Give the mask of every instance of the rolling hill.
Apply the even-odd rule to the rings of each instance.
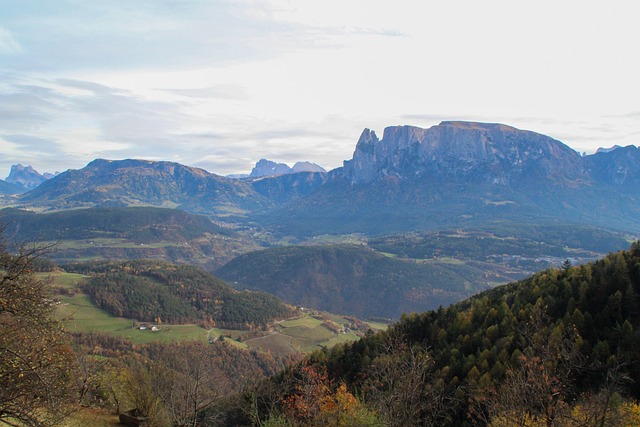
[[[337,313],[353,315],[359,317],[377,317],[398,318],[403,312],[422,311],[451,303],[488,287],[490,280],[506,282],[509,277],[502,272],[490,275],[476,266],[467,265],[461,262],[438,261],[418,262],[388,257],[363,245],[319,245],[315,246],[288,246],[256,251],[239,256],[215,271],[215,274],[240,289],[252,289],[271,293],[290,303]]]
[[[452,229],[433,232],[417,232],[368,238],[359,245],[333,244],[278,247],[260,250],[241,255],[216,270],[216,274],[239,288],[266,291],[294,304],[362,317],[375,316],[398,318],[403,312],[422,311],[448,305],[484,289],[525,277],[545,268],[560,266],[567,260],[575,264],[590,262],[630,244],[625,235],[590,226],[579,226],[572,224],[558,224],[550,226],[505,224],[467,230]]]
[[[236,255],[260,247],[239,233],[215,224],[205,216],[195,215],[176,209],[145,207],[111,207],[105,208],[77,209],[47,213],[41,213],[9,208],[0,210],[0,223],[5,225],[4,235],[16,241],[47,242],[56,244],[47,256],[58,262],[68,262],[74,260],[135,259],[148,258],[199,265],[212,268],[222,265]]]
[[[583,263],[597,259],[609,252],[616,251],[627,246],[629,242],[626,235],[595,227],[572,224],[538,225],[506,224],[488,224],[481,228],[445,230],[430,232],[418,232],[369,238],[368,245],[378,251],[393,254],[398,257],[418,259],[449,258],[501,264],[532,274],[537,271],[553,266],[558,267],[567,259],[574,263]]]

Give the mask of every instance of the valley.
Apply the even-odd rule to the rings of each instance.
[[[361,318],[378,317],[397,319],[403,312],[422,311],[450,304],[485,289],[525,277],[539,270],[560,265],[566,260],[574,264],[586,262],[627,246],[633,239],[633,234],[610,230],[595,226],[566,223],[521,223],[506,221],[473,227],[370,236],[364,234],[320,235],[309,238],[280,236],[263,227],[253,227],[221,225],[204,216],[173,209],[149,207],[119,207],[79,209],[37,213],[11,208],[0,210],[0,221],[6,224],[5,234],[18,241],[33,241],[52,246],[46,257],[60,264],[94,261],[152,259],[202,267],[220,276],[239,289],[261,290],[273,293],[288,303]]]
[[[381,140],[368,128],[361,134],[352,159],[329,173],[308,162],[293,168],[263,159],[248,176],[224,177],[200,169],[165,161],[96,159],[83,168],[45,177],[28,168],[16,168],[15,183],[3,183],[0,216],[2,226],[0,315],[9,320],[0,339],[0,349],[11,356],[0,371],[31,380],[11,382],[17,387],[37,385],[41,374],[63,383],[71,369],[80,373],[81,380],[56,388],[64,402],[117,413],[134,407],[157,424],[201,420],[203,425],[325,425],[343,417],[363,425],[464,425],[519,414],[518,400],[504,398],[518,381],[554,388],[560,406],[551,409],[574,419],[604,412],[630,421],[639,396],[627,385],[608,390],[605,378],[636,378],[638,351],[638,244],[640,208],[638,148],[629,146],[582,157],[559,141],[536,133],[492,123],[444,122],[427,130],[405,125],[387,128]],[[188,384],[203,384],[199,410],[185,410],[174,396],[190,394]],[[534,396],[542,409],[526,413],[539,423],[548,409],[546,389]],[[36,400],[36,414],[59,414],[54,401],[44,410]],[[404,410],[392,395],[407,392]],[[563,360],[575,361],[578,370],[566,369]],[[300,402],[331,402],[330,408]],[[548,363],[537,365],[541,357],[551,357]]]
[[[55,1],[0,0],[0,427],[639,427],[640,423],[640,76],[638,6],[635,2],[477,2],[229,0]]]

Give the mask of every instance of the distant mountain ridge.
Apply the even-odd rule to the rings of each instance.
[[[547,136],[500,124],[459,122],[443,122],[428,129],[411,126],[386,127],[382,140],[370,129],[365,129],[359,139],[352,159],[344,162],[344,167],[331,171],[329,181],[308,197],[297,201],[295,205],[281,206],[260,219],[279,229],[283,234],[342,233],[360,232],[377,234],[483,224],[495,221],[544,222],[565,221],[609,227],[640,232],[640,188],[635,184],[640,178],[640,150],[633,146],[584,157],[561,142]]]
[[[640,179],[640,148],[633,146],[599,149],[596,154],[584,156],[557,140],[535,132],[517,129],[503,124],[456,121],[443,121],[438,125],[425,129],[412,126],[401,126],[387,127],[380,141],[374,131],[365,129],[359,139],[352,160],[345,161],[341,175],[356,184],[392,177],[408,180],[428,179],[433,182],[484,183],[500,186],[522,186],[535,187],[543,184],[572,187],[588,184],[610,184],[617,185]],[[610,178],[613,170],[617,175],[616,179]]]
[[[260,159],[247,177],[254,178],[274,176],[304,172],[317,172],[324,173],[327,171],[317,164],[306,161],[302,162],[300,161],[295,163],[293,167],[289,167],[286,163],[278,163],[265,159]]]
[[[599,147],[596,151],[596,154],[601,153],[607,153],[615,150],[622,147],[618,145],[614,145],[614,146],[607,148],[603,147]]]
[[[328,174],[319,172],[299,172],[288,174],[254,179],[249,181],[252,187],[255,191],[280,205],[299,200],[312,194],[329,180]]]
[[[114,160],[96,159],[80,170],[69,170],[43,183],[33,190],[18,197],[19,206],[54,209],[93,207],[149,206],[179,208],[193,213],[206,214],[219,218],[241,217],[250,212],[262,211],[274,207],[280,202],[307,195],[325,182],[323,173],[303,172],[246,181],[222,177],[198,168],[190,167],[173,162],[140,160],[136,159]]]
[[[85,168],[67,171],[45,182],[35,189],[21,196],[20,201],[29,206],[44,206],[60,208],[71,208],[97,206],[101,207],[116,206],[141,205],[165,207],[178,207],[194,213],[206,213],[223,216],[269,206],[271,202],[254,191],[249,184],[241,181],[228,179],[203,170],[171,162],[160,162],[131,159],[114,161],[101,159],[97,159],[88,164]]]
[[[12,165],[8,176],[4,182],[14,185],[12,186],[8,186],[0,185],[0,193],[12,194],[16,194],[32,190],[47,180],[55,176],[58,173],[47,173],[41,174],[30,165],[24,166],[21,163]]]
[[[269,174],[244,180],[234,180],[175,163],[138,160],[95,160],[82,169],[65,172],[16,199],[18,206],[55,209],[95,206],[145,206],[175,207],[227,221],[247,221],[282,234],[309,235],[359,232],[377,234],[483,224],[489,221],[544,222],[571,222],[609,227],[635,232],[640,230],[640,151],[635,145],[583,157],[560,141],[544,135],[500,124],[448,121],[427,129],[410,126],[387,127],[381,140],[373,131],[365,129],[358,141],[352,159],[345,161],[344,166],[329,172],[309,172],[272,174],[297,169],[263,159],[254,167],[254,175]]]
[[[640,183],[640,148],[633,146],[628,146],[602,151],[599,150],[596,154],[584,157],[584,162],[587,171],[596,181],[621,188],[633,192],[638,190]]]
[[[345,162],[343,175],[356,184],[392,176],[404,179],[428,179],[438,182],[456,182],[460,183],[479,182],[495,185],[529,185],[533,179],[536,185],[540,185],[540,179],[560,183],[589,181],[577,152],[558,141],[546,136],[500,124],[465,122],[443,122],[428,129],[409,126],[386,127],[382,140],[378,139],[375,132],[365,129],[358,142],[352,160]]]

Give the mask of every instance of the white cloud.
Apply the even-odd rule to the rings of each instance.
[[[0,133],[23,145],[6,140],[0,147],[0,167],[9,169],[7,152],[30,159],[40,140],[50,148],[39,159],[44,170],[80,167],[96,157],[129,157],[160,158],[202,166],[215,173],[247,172],[260,157],[286,162],[309,160],[331,169],[350,157],[362,128],[369,127],[381,134],[386,125],[409,124],[427,127],[446,119],[500,122],[554,136],[580,151],[593,151],[600,145],[637,144],[639,84],[640,57],[634,54],[640,34],[630,2],[552,2],[548,0],[525,4],[502,0],[441,2],[359,0],[347,1],[274,0],[150,1],[97,1],[61,0],[37,5],[19,0],[6,0],[0,22]]]
[[[0,26],[0,54],[15,54],[20,53],[23,51],[22,47],[14,37],[10,31]]]

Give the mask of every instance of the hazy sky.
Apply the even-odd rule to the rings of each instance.
[[[12,163],[32,164],[40,172],[81,168],[94,158],[171,160],[222,174],[249,171],[260,157],[288,163],[306,159],[332,169],[351,157],[359,134],[367,126],[381,135],[385,126],[404,124],[428,127],[448,119],[499,122],[550,135],[577,150],[591,152],[600,146],[639,144],[640,138],[640,67],[638,15],[633,1],[377,1],[125,0],[0,0],[0,177],[5,178]]]

